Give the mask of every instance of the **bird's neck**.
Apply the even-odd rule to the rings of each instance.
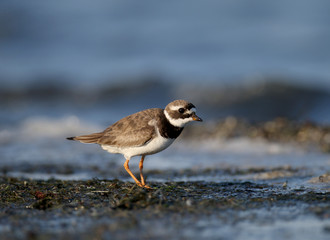
[[[158,127],[160,134],[162,137],[175,139],[176,138],[180,135],[183,129],[183,127],[177,127],[172,125],[166,117],[164,113],[164,116],[162,117]]]

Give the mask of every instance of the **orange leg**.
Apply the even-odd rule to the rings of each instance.
[[[141,182],[143,187],[148,188],[152,188],[150,187],[149,186],[145,184],[145,180],[143,174],[143,164],[145,156],[143,155],[142,155],[139,165],[140,172],[140,176]]]
[[[124,164],[124,167],[125,169],[134,180],[138,186],[143,187],[144,187],[141,183],[134,175],[129,168],[128,162],[129,164],[129,159],[127,159]]]
[[[140,177],[142,185],[145,185],[145,179],[144,181],[143,171],[142,173],[143,169],[144,156],[142,156],[142,157],[139,164],[140,173]]]

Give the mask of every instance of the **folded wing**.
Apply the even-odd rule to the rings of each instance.
[[[130,115],[120,120],[107,128],[107,129],[100,133],[96,133],[69,138],[69,140],[76,140],[85,143],[97,143],[101,145],[108,145],[122,148],[123,147],[141,146],[145,144],[151,140],[156,134],[156,128],[153,120],[157,119],[157,116],[163,111],[160,109],[149,109]]]

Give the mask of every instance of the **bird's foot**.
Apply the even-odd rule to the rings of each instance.
[[[141,182],[136,182],[136,183],[139,187],[148,189],[152,189],[149,185],[140,183]]]
[[[142,188],[144,187],[140,182],[136,182],[137,185]]]
[[[143,184],[143,188],[150,189],[151,189],[153,188],[145,184],[144,186]]]

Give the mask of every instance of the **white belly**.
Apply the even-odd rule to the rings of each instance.
[[[176,139],[172,139],[164,138],[158,134],[157,137],[145,145],[137,147],[131,147],[121,148],[108,145],[101,145],[102,148],[107,151],[111,153],[118,153],[123,154],[126,159],[129,159],[134,156],[144,155],[148,155],[157,153],[165,149],[171,145],[174,141]]]

